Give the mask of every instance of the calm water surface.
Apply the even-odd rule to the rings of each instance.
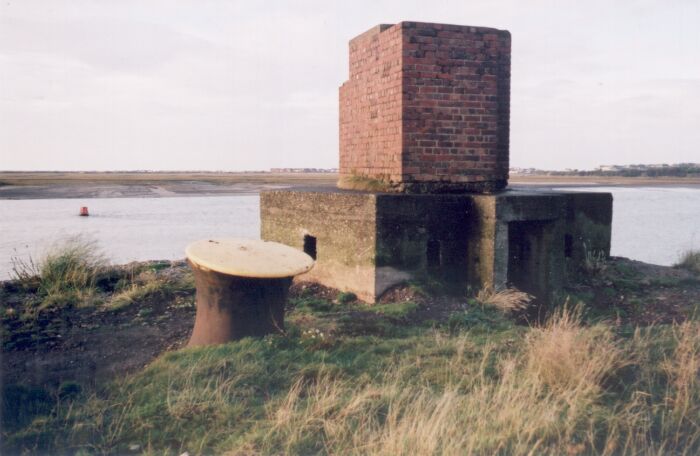
[[[180,259],[184,257],[184,248],[190,241],[212,237],[236,237],[259,238],[259,196],[236,196],[151,198],[61,199],[31,200],[0,200],[0,280],[10,276],[12,257],[37,258],[59,240],[84,233],[96,240],[113,263],[124,263],[135,260],[168,259]],[[663,265],[673,264],[682,252],[691,249],[700,249],[700,189],[659,187],[619,188],[589,187],[577,189],[567,188],[562,190],[608,191],[614,194],[614,209],[612,254]],[[88,205],[91,217],[77,217],[80,205]]]
[[[148,198],[49,199],[41,200],[0,200],[0,279],[7,278],[11,270],[11,257],[37,258],[58,241],[79,234],[86,234],[97,241],[104,252],[113,263],[124,263],[136,260],[183,259],[185,246],[194,240],[211,237],[234,237],[259,238],[259,197],[255,195],[233,196]],[[91,215],[87,217],[76,216],[81,205],[88,206]]]
[[[700,249],[700,188],[664,187],[588,187],[584,188],[562,188],[558,190],[571,190],[609,192],[613,193],[613,222],[611,254],[660,265],[671,265],[678,261],[681,254],[690,249]]]

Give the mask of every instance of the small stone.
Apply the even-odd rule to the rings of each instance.
[[[190,456],[189,452],[186,451],[181,454],[179,455],[182,456]]]
[[[129,446],[129,451],[135,452],[140,450],[140,445],[136,444],[132,444],[130,445]]]

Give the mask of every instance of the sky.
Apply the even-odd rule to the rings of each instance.
[[[588,0],[584,1],[378,0],[313,1],[101,0],[0,0],[0,170],[264,170],[274,167],[338,167],[338,88],[348,76],[348,40],[377,24],[406,20],[492,27],[509,30],[512,35],[511,126],[510,166],[546,169],[591,169],[603,164],[700,162],[700,0]]]

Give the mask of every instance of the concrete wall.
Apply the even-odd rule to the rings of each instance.
[[[376,291],[376,271],[375,267],[376,245],[376,196],[369,193],[347,193],[339,191],[263,191],[260,196],[261,220],[261,239],[275,241],[303,250],[305,236],[312,236],[316,241],[316,265],[311,271],[298,277],[297,280],[317,282],[344,291],[351,291],[367,302],[374,302]]]
[[[408,280],[438,282],[456,291],[486,287],[502,288],[514,285],[545,300],[579,270],[587,249],[609,255],[612,202],[611,194],[507,191],[494,195],[415,195],[331,190],[308,191],[265,191],[261,193],[262,238],[304,249],[304,235],[316,238],[317,263],[313,270],[299,279],[318,282],[343,291],[352,291],[365,301],[373,302],[390,287]]]
[[[587,256],[608,258],[610,252],[611,244],[612,211],[613,203],[612,195],[608,193],[584,193],[572,192],[566,194],[567,202],[565,252],[569,277],[573,279],[576,275],[581,273],[581,264],[585,261]]]
[[[468,218],[472,200],[458,196],[407,195],[380,194],[377,198],[377,286],[378,294],[399,282],[400,274],[408,274],[407,278],[442,282],[447,285],[465,286],[468,274],[467,263],[468,237],[470,236]]]

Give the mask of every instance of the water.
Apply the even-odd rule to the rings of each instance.
[[[255,195],[235,196],[150,198],[128,198],[0,200],[0,279],[7,279],[11,273],[11,257],[38,258],[56,242],[74,235],[85,234],[95,239],[113,263],[123,263],[136,260],[183,259],[185,246],[193,240],[215,237],[234,237],[259,238],[259,197]],[[588,187],[584,188],[566,188],[561,190],[606,191],[614,194],[612,254],[657,264],[670,265],[677,261],[681,253],[689,249],[700,249],[700,188],[642,187]],[[91,217],[77,217],[80,204],[89,206]]]
[[[559,188],[560,190],[611,192],[613,196],[613,221],[611,255],[620,256],[655,264],[671,265],[677,262],[682,254],[691,249],[700,250],[700,188],[668,187],[598,187],[572,188]]]
[[[58,241],[83,233],[96,241],[112,262],[118,264],[136,260],[183,259],[185,246],[194,240],[213,237],[232,237],[259,238],[259,197],[255,195],[235,196],[148,198],[102,198],[88,199],[0,200],[0,280],[8,278],[12,267],[11,257],[40,258],[44,252]],[[81,205],[88,205],[91,216],[82,218],[77,215]]]

